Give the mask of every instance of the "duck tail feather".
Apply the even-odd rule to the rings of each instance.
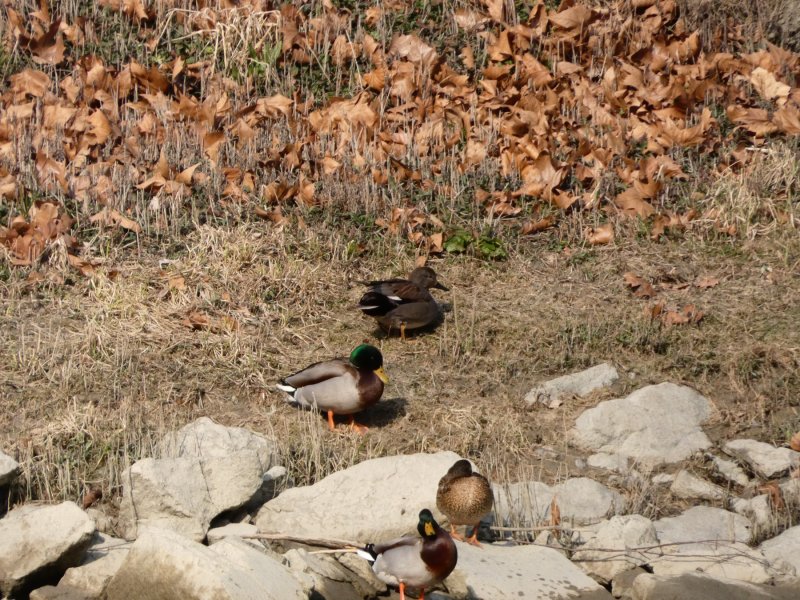
[[[288,384],[283,380],[282,380],[275,386],[280,390],[290,395],[292,395],[296,392],[296,388]]]
[[[377,554],[374,549],[374,544],[369,544],[363,548],[361,548],[356,550],[357,555],[366,560],[370,562],[374,562],[377,558]]]

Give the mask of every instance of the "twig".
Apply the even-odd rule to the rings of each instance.
[[[282,534],[258,533],[242,536],[243,538],[295,542],[309,545],[341,550],[351,548],[362,548],[365,544],[347,540],[314,538]]]

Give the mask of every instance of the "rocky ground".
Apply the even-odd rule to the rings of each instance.
[[[481,530],[481,549],[458,542],[459,560],[455,570],[428,599],[575,598],[620,598],[639,600],[662,598],[788,599],[800,596],[800,526],[785,528],[800,503],[800,452],[748,439],[733,439],[716,448],[703,429],[716,410],[710,400],[689,387],[666,382],[637,389],[626,397],[603,401],[583,411],[570,427],[576,469],[591,476],[572,477],[553,487],[535,479],[494,486],[495,506]],[[435,507],[437,481],[460,456],[450,451],[379,457],[338,471],[310,486],[293,486],[278,458],[278,441],[241,428],[226,427],[201,418],[164,438],[152,457],[139,460],[125,472],[122,499],[116,512],[65,502],[57,505],[27,504],[14,508],[0,520],[0,590],[7,598],[58,599],[184,598],[353,600],[393,594],[348,547],[414,532],[418,510]],[[555,409],[612,384],[620,375],[608,364],[543,383],[530,391],[525,400]],[[652,520],[642,515],[649,499],[659,493],[694,504],[675,516]],[[0,486],[8,486],[20,470],[13,459],[0,453]],[[543,446],[542,455],[557,451]]]

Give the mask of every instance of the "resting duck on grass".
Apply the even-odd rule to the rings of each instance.
[[[333,414],[348,415],[350,427],[362,434],[367,428],[354,422],[354,414],[363,410],[378,402],[388,378],[383,369],[383,358],[381,353],[376,347],[366,344],[361,344],[352,351],[349,358],[338,358],[315,363],[296,373],[282,379],[276,387],[289,395],[289,400],[301,406],[326,411],[330,430],[334,430]]]
[[[469,460],[462,459],[456,462],[441,479],[438,486],[436,503],[439,510],[446,515],[450,523],[451,531],[451,536],[459,540],[464,539],[455,532],[455,526],[460,525],[474,526],[473,533],[466,541],[471,544],[481,547],[477,537],[478,527],[482,518],[488,514],[493,504],[493,494],[488,480],[483,476],[473,471]]]
[[[434,288],[448,291],[446,287],[439,283],[435,272],[430,267],[417,267],[411,273],[408,280],[398,279],[364,282],[370,288],[359,301],[358,308],[367,315],[375,318],[380,327],[390,333],[393,329],[400,331],[401,339],[405,339],[405,331],[426,327],[435,323],[441,318],[442,313],[439,305],[428,290]]]
[[[368,544],[365,548],[358,551],[359,555],[373,562],[373,570],[379,579],[388,584],[398,586],[401,600],[405,600],[405,586],[419,588],[421,592],[420,598],[424,600],[425,589],[443,581],[455,568],[457,561],[457,549],[451,536],[436,523],[430,510],[424,508],[419,514],[418,531],[421,537],[409,536],[378,544]]]

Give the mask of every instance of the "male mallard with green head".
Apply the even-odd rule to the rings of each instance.
[[[420,599],[424,600],[424,590],[444,580],[455,568],[457,561],[457,549],[451,536],[437,524],[430,510],[424,508],[419,514],[417,529],[421,537],[409,536],[378,544],[369,544],[363,549],[358,551],[361,556],[373,562],[373,570],[379,579],[388,584],[399,586],[400,600],[405,600],[405,586],[419,588],[421,592]]]
[[[438,321],[441,317],[441,308],[428,289],[435,288],[445,290],[449,289],[438,282],[436,274],[430,267],[417,267],[411,273],[408,280],[398,279],[364,282],[370,288],[359,301],[358,308],[368,315],[374,318],[381,327],[388,332],[394,329],[400,331],[401,339],[405,339],[405,331],[426,327]]]
[[[361,344],[352,351],[348,359],[338,358],[315,363],[296,373],[281,380],[277,387],[289,395],[289,400],[301,406],[319,409],[327,412],[329,428],[334,431],[333,414],[348,415],[351,428],[363,433],[367,428],[355,423],[353,415],[378,402],[388,379],[383,369],[383,358],[381,352],[374,346],[367,344]]]
[[[470,462],[464,458],[455,463],[441,479],[438,486],[436,503],[439,510],[449,518],[452,537],[463,540],[455,531],[455,526],[460,525],[474,526],[473,534],[466,540],[470,544],[481,546],[477,539],[478,527],[482,518],[488,514],[493,504],[493,494],[488,480],[483,476],[473,471]]]

